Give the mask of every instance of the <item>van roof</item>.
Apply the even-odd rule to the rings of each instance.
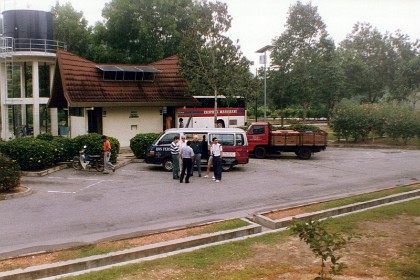
[[[175,132],[181,133],[179,132],[188,133],[214,133],[244,133],[246,132],[242,129],[236,128],[173,128],[165,130],[165,133],[177,133]]]

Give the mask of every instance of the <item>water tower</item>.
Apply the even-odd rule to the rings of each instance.
[[[19,9],[17,10],[5,10],[2,14],[3,19],[2,34],[0,38],[0,83],[1,139],[6,140],[16,137],[31,135],[35,136],[46,132],[54,134],[58,131],[57,116],[56,109],[47,109],[55,68],[56,48],[66,48],[63,43],[53,40],[52,13],[37,10]]]

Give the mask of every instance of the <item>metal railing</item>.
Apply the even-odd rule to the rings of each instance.
[[[66,50],[67,48],[66,44],[63,42],[55,40],[40,39],[20,38],[4,37],[0,37],[0,53],[21,52],[34,52],[55,53],[57,49],[62,49]]]

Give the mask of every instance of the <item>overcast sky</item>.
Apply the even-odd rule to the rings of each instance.
[[[327,30],[337,45],[351,32],[353,25],[357,22],[368,22],[378,29],[382,34],[387,31],[394,32],[399,28],[404,34],[408,34],[413,41],[420,38],[420,0],[312,0],[312,5],[318,7],[318,12],[327,26]],[[259,67],[258,56],[255,51],[266,45],[271,44],[272,40],[283,32],[289,7],[294,4],[297,0],[221,0],[228,4],[229,12],[233,19],[232,26],[228,34],[234,41],[238,40],[245,56]],[[111,0],[59,0],[60,4],[70,2],[76,11],[82,11],[85,17],[91,25],[101,20],[101,12],[106,2]],[[1,9],[24,9],[28,8],[49,11],[51,7],[55,5],[56,0],[2,0]],[[310,0],[302,0],[304,4]]]

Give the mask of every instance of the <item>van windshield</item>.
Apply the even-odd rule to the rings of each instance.
[[[171,144],[172,143],[175,136],[178,136],[179,138],[180,134],[178,133],[170,133],[163,135],[157,142],[156,144],[159,145]]]

